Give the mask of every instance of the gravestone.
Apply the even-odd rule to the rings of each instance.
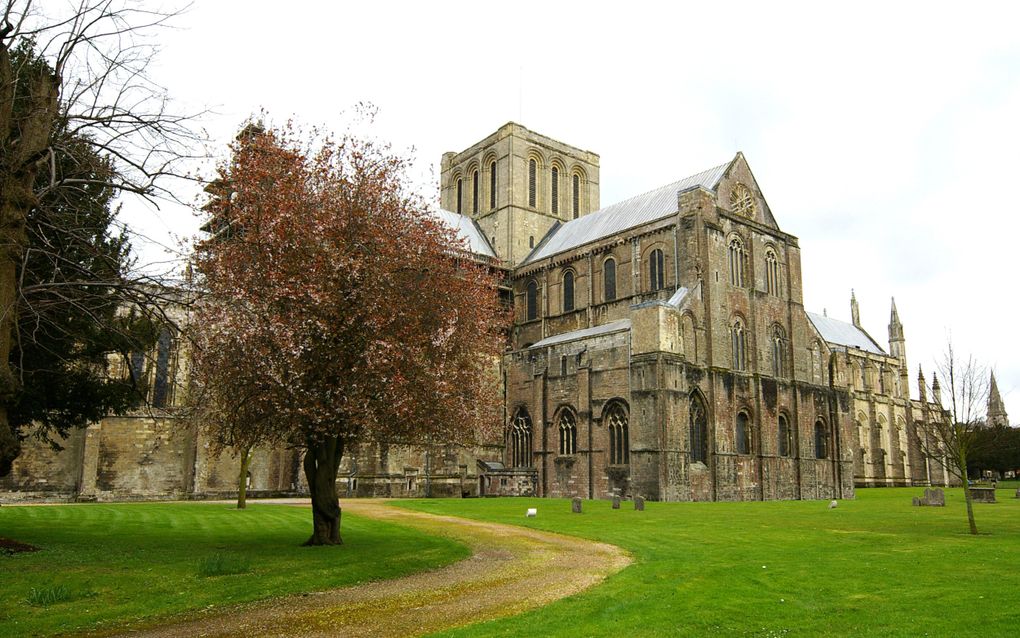
[[[616,510],[620,509],[620,504],[621,500],[619,495],[615,494],[614,494],[612,498],[612,509]]]
[[[920,498],[916,497],[913,498],[913,506],[930,506],[945,507],[945,495],[943,489],[935,487],[937,488],[925,488],[924,496]]]
[[[578,514],[582,513],[582,499],[577,497],[572,499],[572,513]]]
[[[972,501],[990,503],[996,503],[995,488],[991,487],[969,487]]]
[[[912,505],[915,506],[921,506],[921,501],[920,497],[914,496],[912,500]]]
[[[838,507],[838,501],[836,500],[831,500],[829,504],[828,509],[834,509]]]
[[[640,496],[634,496],[634,507],[635,511],[644,511],[645,507],[645,499]]]
[[[1020,499],[1020,489],[1019,487],[1016,491],[1015,496],[1016,499]]]
[[[537,515],[537,508],[529,508],[526,513],[526,517],[536,517]]]

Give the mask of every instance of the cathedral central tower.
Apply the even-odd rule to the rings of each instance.
[[[511,121],[487,137],[459,153],[449,152],[443,155],[441,166],[441,205],[444,209],[469,216],[476,221],[500,259],[514,266],[520,264],[555,224],[577,218],[599,209],[599,156],[536,133]]]

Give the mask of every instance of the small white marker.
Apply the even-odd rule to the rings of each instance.
[[[526,513],[526,517],[536,517],[537,515],[537,508],[529,508]]]

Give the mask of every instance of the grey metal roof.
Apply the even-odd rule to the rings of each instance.
[[[526,258],[522,265],[534,262],[597,240],[668,216],[677,212],[677,193],[699,186],[713,190],[731,162],[721,165],[651,191],[611,205],[553,228],[534,251]]]
[[[544,339],[530,346],[532,349],[580,339],[587,338],[618,331],[630,330],[631,326],[631,319],[622,319],[602,325],[591,328],[582,329],[559,334]]]
[[[807,311],[807,315],[823,339],[832,344],[854,347],[864,351],[882,355],[886,354],[879,345],[862,330],[852,324]]]
[[[495,259],[497,256],[482,232],[470,217],[442,209],[433,211],[434,216],[447,226],[455,230],[458,238],[464,240],[470,252]]]

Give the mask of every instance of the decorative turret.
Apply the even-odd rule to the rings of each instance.
[[[900,388],[903,393],[904,398],[908,398],[908,372],[903,325],[900,321],[894,298],[892,297],[890,321],[888,328],[889,338],[889,346],[891,355],[897,358],[899,362]]]
[[[859,306],[857,301],[853,289],[851,292],[851,316],[853,325],[861,329],[861,325],[859,313]]]
[[[1008,427],[1009,423],[1005,407],[999,392],[994,374],[992,371],[991,375],[986,420],[987,425],[993,427]]]
[[[932,394],[932,399],[934,403],[941,407],[942,405],[940,385],[937,376],[937,374],[933,373]]]

